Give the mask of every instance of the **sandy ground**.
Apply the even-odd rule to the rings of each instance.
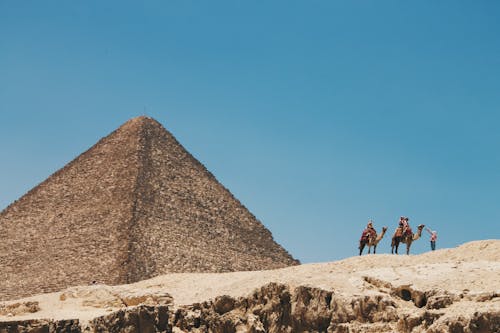
[[[347,295],[360,295],[378,291],[363,280],[367,276],[388,282],[395,286],[408,285],[415,289],[421,290],[440,289],[455,293],[479,294],[489,292],[500,293],[500,240],[485,240],[467,243],[454,249],[443,249],[419,255],[391,255],[387,254],[367,255],[326,263],[307,264],[275,270],[226,273],[193,273],[169,274],[128,285],[113,286],[99,285],[73,287],[60,292],[35,296],[19,300],[0,303],[0,321],[5,321],[40,318],[67,319],[78,318],[85,321],[123,307],[122,299],[131,299],[146,295],[162,299],[167,293],[173,297],[175,306],[186,305],[211,299],[224,294],[236,297],[248,295],[255,289],[271,282],[285,283],[293,287],[301,285],[316,287]],[[2,307],[30,301],[38,302],[40,310],[34,313],[23,313],[22,309],[2,312]],[[500,309],[500,300],[489,303],[487,305]]]

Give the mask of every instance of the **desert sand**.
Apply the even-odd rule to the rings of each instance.
[[[461,300],[448,307],[449,315],[455,315],[477,310],[482,307],[489,311],[500,311],[500,240],[485,240],[467,243],[456,248],[439,250],[418,255],[394,255],[384,254],[357,256],[334,262],[308,264],[273,270],[224,273],[195,273],[169,274],[127,285],[110,286],[99,284],[72,287],[55,293],[37,295],[32,297],[0,303],[0,321],[7,321],[33,319],[79,319],[84,322],[125,307],[124,299],[133,305],[142,302],[158,302],[165,301],[175,307],[206,301],[222,295],[235,297],[247,296],[256,289],[272,282],[288,285],[292,289],[298,286],[307,286],[335,292],[336,294],[350,297],[380,293],[387,289],[405,286],[414,290],[426,291],[435,290],[461,296]],[[490,295],[487,302],[476,302],[482,295]],[[411,303],[400,299],[401,306],[411,308]],[[30,302],[37,302],[38,306],[34,309],[28,310]]]

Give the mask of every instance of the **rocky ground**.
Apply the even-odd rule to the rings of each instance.
[[[500,332],[500,240],[486,240],[468,243],[453,249],[444,249],[420,255],[368,255],[327,263],[309,264],[274,270],[230,273],[199,273],[170,274],[128,285],[110,286],[99,284],[69,288],[60,292],[0,303],[0,332],[316,332]]]

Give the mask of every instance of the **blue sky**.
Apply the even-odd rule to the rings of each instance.
[[[500,238],[500,130],[500,4],[496,1],[223,1],[148,1],[144,3],[125,1],[0,1],[0,199],[0,210],[130,118],[146,113],[159,121],[273,232],[275,239],[303,262],[329,261],[356,255],[358,238],[368,219],[374,219],[377,230],[386,224],[392,232],[400,215],[409,216],[413,225],[423,223],[439,231],[438,247],[452,247],[471,240]],[[429,250],[428,236],[412,245],[414,254]],[[390,252],[388,236],[379,246],[379,253]]]

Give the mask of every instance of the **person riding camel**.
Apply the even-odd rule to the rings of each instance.
[[[403,227],[403,235],[410,235],[412,234],[412,230],[409,224],[409,218],[407,217],[403,217],[402,223]]]
[[[371,237],[376,237],[376,232],[373,226],[373,221],[371,220],[369,220],[367,226],[364,230],[361,237],[361,240],[366,239],[364,240],[368,240]]]
[[[405,217],[403,216],[401,216],[398,223],[398,226],[395,231],[394,236],[395,237],[401,238],[402,237],[404,233],[403,232],[405,228]]]
[[[402,232],[405,228],[405,217],[403,216],[401,216],[399,220],[397,229],[395,230],[398,231],[398,229],[402,236],[403,232]]]
[[[402,228],[404,227],[404,221],[405,217],[403,216],[401,216],[398,223],[398,226]]]

